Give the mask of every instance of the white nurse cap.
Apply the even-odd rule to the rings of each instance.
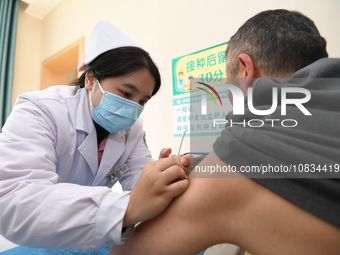
[[[95,27],[92,33],[90,40],[88,51],[86,55],[85,61],[85,65],[89,64],[92,61],[97,57],[103,53],[112,49],[122,47],[131,46],[141,48],[141,47],[117,28],[107,21],[100,21]]]

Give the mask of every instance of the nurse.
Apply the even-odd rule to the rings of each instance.
[[[112,244],[122,244],[124,238],[130,234],[135,223],[153,218],[164,210],[173,198],[184,192],[189,184],[182,169],[190,164],[187,157],[166,157],[170,150],[163,150],[164,157],[155,162],[145,144],[145,134],[142,128],[142,121],[139,117],[145,105],[157,92],[160,86],[160,78],[159,71],[147,52],[107,21],[101,21],[96,26],[91,36],[88,52],[84,62],[78,69],[84,72],[75,83],[79,86],[54,86],[42,91],[32,92],[19,96],[12,112],[3,128],[0,138],[0,234],[11,241],[23,246],[45,248],[55,248],[83,252],[99,249]],[[114,193],[110,189],[116,181],[120,182],[124,190],[122,194]]]

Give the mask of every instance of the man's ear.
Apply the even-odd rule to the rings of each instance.
[[[240,78],[247,78],[246,85],[247,87],[251,87],[253,84],[253,78],[255,78],[255,72],[256,72],[254,63],[250,56],[244,53],[243,53],[238,56],[239,64],[239,72],[237,77]]]
[[[95,82],[96,78],[93,76],[93,72],[91,71],[89,72],[87,72],[85,76],[85,87],[86,89],[91,91]]]

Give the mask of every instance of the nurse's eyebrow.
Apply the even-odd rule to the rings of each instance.
[[[137,87],[130,83],[124,83],[123,86],[124,86],[139,94],[140,94],[140,92]],[[149,99],[153,96],[150,95],[144,97]]]

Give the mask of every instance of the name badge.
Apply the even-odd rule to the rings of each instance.
[[[130,172],[131,172],[130,168],[128,167],[126,163],[119,167],[121,168],[116,169],[111,173],[107,176],[108,180],[112,183],[116,183],[115,182],[123,177]]]

